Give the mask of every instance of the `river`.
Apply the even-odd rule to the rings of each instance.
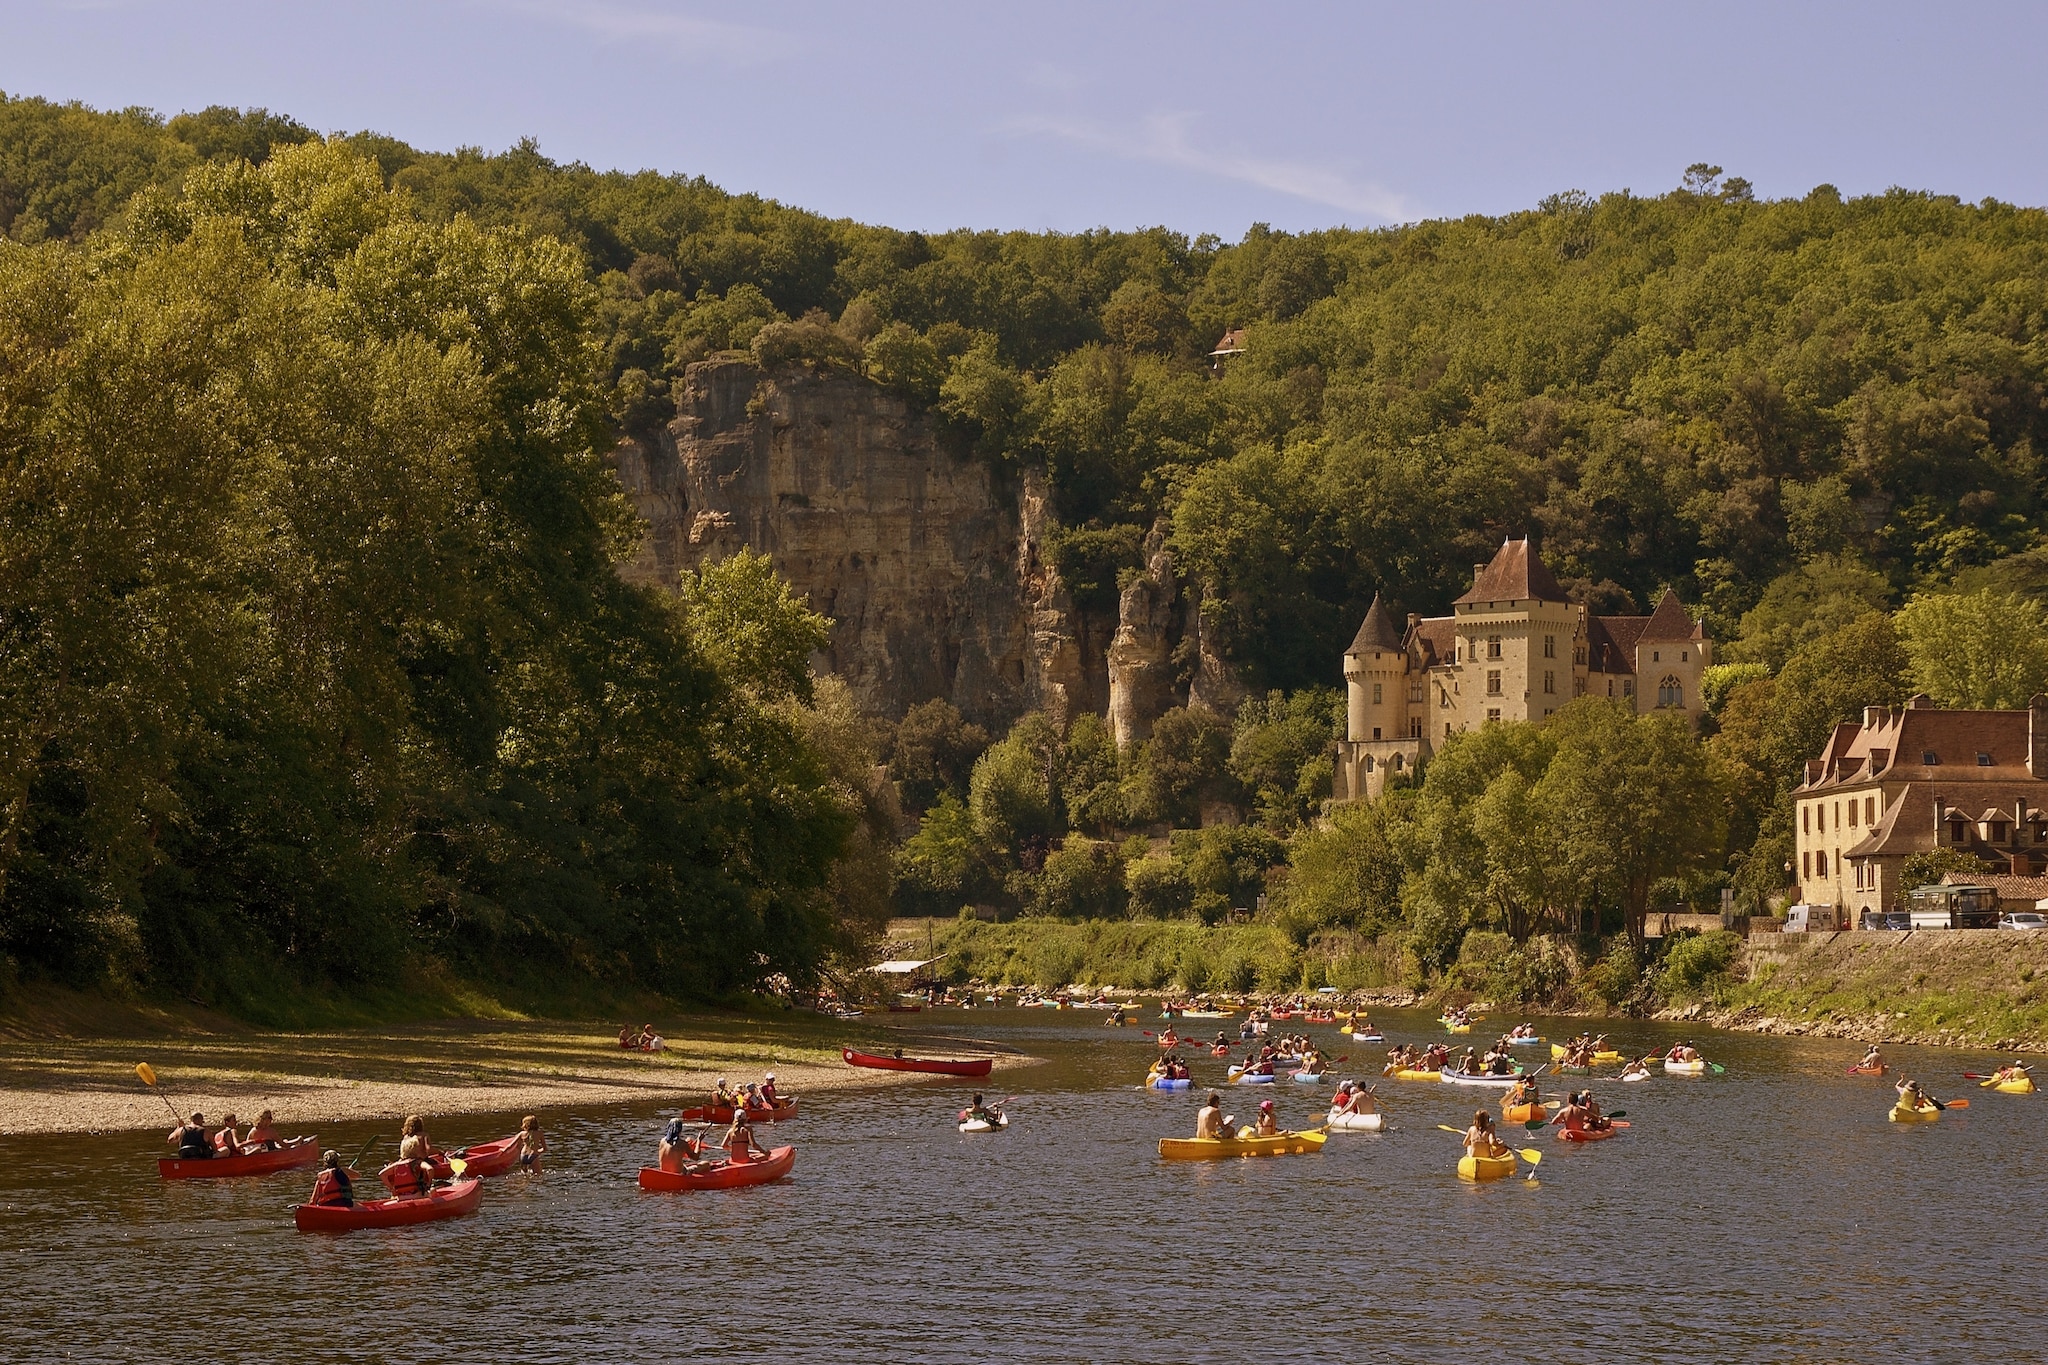
[[[1136,1028],[1104,1029],[1091,1011],[988,1010],[866,1020],[847,1041],[944,1050],[933,1038],[980,1038],[1048,1060],[995,1078],[1014,1101],[1009,1132],[963,1137],[951,1120],[970,1090],[947,1079],[808,1100],[798,1121],[763,1133],[799,1148],[792,1179],[752,1190],[645,1196],[633,1185],[664,1117],[646,1106],[546,1116],[553,1157],[546,1175],[490,1180],[478,1216],[423,1227],[334,1237],[297,1234],[286,1209],[311,1183],[306,1172],[233,1182],[159,1182],[148,1135],[0,1138],[0,1281],[8,1290],[0,1359],[486,1362],[725,1360],[1156,1362],[1597,1360],[1790,1362],[1970,1361],[2031,1352],[2043,1251],[2039,1098],[1986,1093],[1957,1073],[1985,1069],[1986,1054],[1894,1048],[1894,1062],[1972,1107],[1919,1126],[1886,1123],[1891,1081],[1845,1076],[1851,1044],[1735,1034],[1689,1034],[1726,1075],[1599,1087],[1633,1126],[1616,1140],[1584,1147],[1527,1137],[1544,1155],[1536,1177],[1472,1186],[1454,1178],[1458,1141],[1433,1125],[1469,1123],[1476,1095],[1440,1084],[1383,1082],[1392,1132],[1334,1134],[1320,1155],[1210,1163],[1162,1163],[1155,1140],[1189,1133],[1200,1096],[1136,1090],[1153,1048]],[[1289,1127],[1316,1122],[1328,1090],[1288,1084],[1225,1091],[1240,1116],[1272,1092]],[[516,1126],[513,1116],[437,1123],[441,1141],[483,1140]],[[1637,1055],[1681,1037],[1672,1026],[1619,1024],[1612,1034]],[[1376,1015],[1394,1041],[1440,1038],[1431,1018],[1392,1010]],[[1376,1076],[1384,1045],[1369,1045],[1336,1073]],[[322,1133],[344,1151],[371,1135],[369,1124]],[[1223,1062],[1201,1059],[1197,1085],[1222,1080]],[[1328,1026],[1308,1030],[1343,1053],[1350,1043]],[[1554,1038],[1579,1025],[1537,1019]]]

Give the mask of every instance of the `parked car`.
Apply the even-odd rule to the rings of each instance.
[[[2038,912],[2008,912],[2000,915],[1997,926],[2001,930],[2039,930],[2048,929],[2048,917]]]
[[[1860,928],[1866,931],[1905,931],[1913,928],[1910,912],[1903,910],[1880,911],[1864,910],[1860,918]]]

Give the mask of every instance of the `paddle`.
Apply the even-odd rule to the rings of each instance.
[[[1970,1101],[1966,1099],[1953,1099],[1945,1102],[1936,1100],[1929,1096],[1929,1101],[1937,1111],[1944,1111],[1948,1109],[1961,1109],[1970,1107]]]
[[[353,1170],[367,1155],[374,1145],[383,1140],[380,1135],[374,1135],[364,1143],[361,1149],[342,1165],[344,1169]]]
[[[1541,1162],[1543,1155],[1539,1149],[1531,1148],[1517,1149],[1517,1155],[1530,1164],[1531,1168],[1527,1180],[1533,1183],[1536,1177],[1536,1168]]]
[[[1707,1062],[1707,1068],[1710,1074],[1717,1075],[1722,1075],[1726,1073],[1726,1068],[1719,1064],[1711,1062]]]
[[[155,1093],[157,1093],[173,1114],[175,1120],[182,1126],[185,1121],[185,1116],[181,1115],[165,1093],[159,1088],[156,1075],[152,1067],[147,1063],[137,1063],[134,1070],[139,1079]]]

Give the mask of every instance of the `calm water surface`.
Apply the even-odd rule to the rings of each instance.
[[[1049,1060],[994,1079],[1017,1099],[1008,1133],[963,1137],[951,1125],[969,1090],[943,1079],[862,1095],[821,1095],[774,1135],[799,1146],[794,1178],[771,1188],[645,1196],[633,1185],[664,1117],[647,1107],[548,1115],[549,1172],[489,1181],[479,1216],[417,1228],[326,1237],[297,1234],[286,1209],[311,1183],[307,1173],[214,1184],[158,1182],[149,1137],[0,1138],[0,1359],[533,1362],[665,1359],[903,1361],[1601,1360],[1806,1362],[2039,1360],[2043,1100],[1984,1093],[1956,1073],[1982,1069],[1986,1055],[1898,1048],[1893,1059],[1973,1107],[1924,1126],[1886,1123],[1890,1081],[1844,1076],[1850,1044],[1731,1035],[1693,1036],[1727,1075],[1600,1088],[1634,1125],[1617,1140],[1580,1148],[1531,1137],[1546,1154],[1537,1178],[1471,1186],[1454,1178],[1458,1141],[1432,1125],[1468,1123],[1475,1095],[1437,1084],[1383,1083],[1394,1132],[1334,1135],[1320,1155],[1222,1163],[1162,1164],[1155,1139],[1190,1132],[1200,1096],[1135,1090],[1153,1047],[1135,1029],[1105,1030],[1091,1013],[1011,1010],[903,1017],[901,1037],[914,1051],[923,1035],[984,1038]],[[1290,1127],[1314,1122],[1328,1089],[1270,1087]],[[516,1119],[472,1116],[433,1125],[446,1143],[502,1135]],[[1376,1075],[1384,1045],[1359,1048],[1326,1027],[1308,1030],[1353,1057],[1339,1074]],[[1421,1014],[1379,1015],[1395,1041],[1441,1036]],[[1678,1037],[1672,1028],[1636,1025],[1614,1035],[1639,1054]],[[322,1136],[346,1151],[378,1128],[341,1124]],[[1268,1088],[1235,1087],[1231,1110],[1248,1115]],[[872,1019],[848,1041],[897,1039]],[[1201,1060],[1197,1084],[1221,1079],[1223,1062]]]

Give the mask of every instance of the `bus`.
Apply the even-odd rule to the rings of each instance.
[[[1916,888],[1909,893],[1909,906],[1912,928],[1916,929],[1994,929],[1998,926],[1999,900],[1997,890],[1992,886],[1965,884],[1929,884]]]

